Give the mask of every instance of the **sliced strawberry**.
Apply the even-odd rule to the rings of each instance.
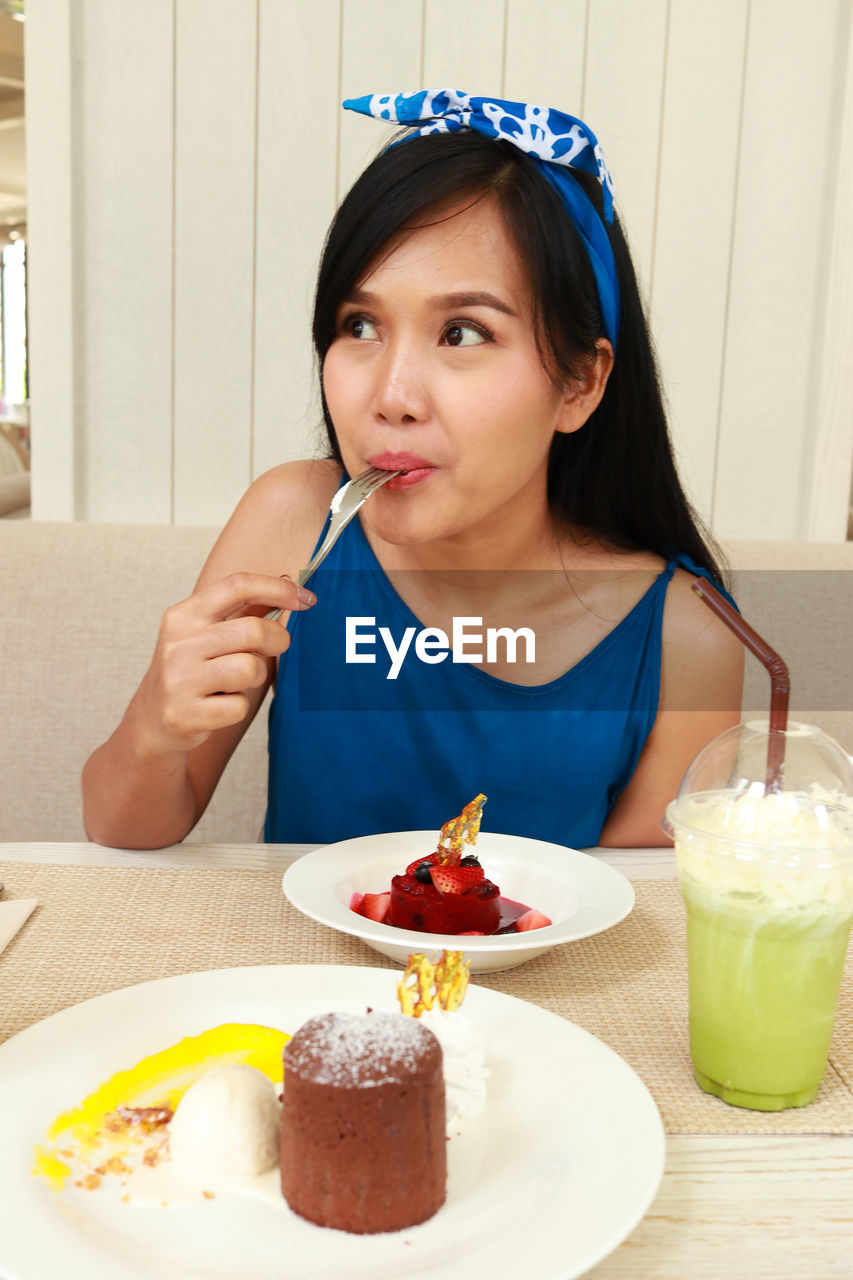
[[[390,902],[391,894],[389,890],[385,892],[374,894],[368,893],[364,895],[361,910],[363,916],[376,922],[386,922],[390,909]]]
[[[552,922],[548,917],[535,909],[529,909],[515,921],[517,931],[526,931],[536,929],[542,927],[550,926]]]
[[[475,885],[484,881],[485,875],[482,867],[440,867],[434,866],[431,871],[432,883],[443,893],[458,894]]]
[[[484,932],[477,930],[471,930],[467,931],[459,931],[461,932],[454,936],[485,936]]]
[[[363,910],[364,894],[358,892],[354,892],[351,897],[349,903],[349,909],[359,914],[363,914]]]
[[[418,867],[423,863],[433,864],[435,860],[435,854],[427,856],[422,856],[409,864],[406,868],[405,874],[409,875],[413,875]]]

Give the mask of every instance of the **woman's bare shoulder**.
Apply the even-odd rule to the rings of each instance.
[[[201,575],[200,582],[211,581],[230,573],[243,570],[280,575],[284,573],[294,576],[309,558],[322,528],[332,497],[340,483],[341,466],[332,459],[310,459],[281,464],[262,474],[249,487],[216,542]]]
[[[672,643],[697,639],[700,635],[721,636],[731,636],[731,632],[715,615],[692,588],[692,584],[699,575],[681,568],[676,568],[668,589],[663,622],[662,641]]]
[[[700,705],[703,697],[712,699],[707,705],[715,706],[720,698],[728,707],[739,707],[744,667],[744,649],[742,643],[708,607],[690,586],[697,575],[677,568],[668,589],[662,628],[662,674],[664,691],[671,695],[674,705]]]

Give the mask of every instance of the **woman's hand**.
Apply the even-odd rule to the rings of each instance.
[[[83,770],[84,825],[89,838],[101,844],[132,848],[162,847],[183,839],[202,815],[232,754],[257,711],[276,672],[276,659],[288,648],[287,613],[308,608],[316,598],[280,570],[307,564],[341,475],[336,463],[287,463],[259,477],[248,490],[208,556],[192,596],[164,613],[153,660],[116,730],[91,754]],[[280,620],[270,621],[263,616],[274,607],[284,611]]]
[[[275,662],[290,644],[284,616],[272,622],[262,615],[270,609],[303,610],[315,602],[314,594],[285,577],[277,578],[255,573],[235,573],[202,588],[164,613],[152,662],[135,699],[136,748],[141,758],[149,760],[190,751],[204,743],[215,730],[238,725],[253,712],[275,672]]]

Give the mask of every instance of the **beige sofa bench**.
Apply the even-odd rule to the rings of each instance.
[[[0,521],[0,841],[56,841],[82,839],[79,773],[87,754],[113,729],[149,660],[163,609],[188,594],[217,531],[208,528]],[[795,708],[839,738],[853,752],[853,683],[850,636],[853,629],[853,545],[738,544],[727,547],[733,567],[756,569],[740,576],[735,588],[746,616],[778,646],[792,667]],[[266,774],[266,711],[262,709],[232,760],[210,806],[190,839],[235,842],[256,841],[263,821]],[[766,710],[768,684],[764,673],[750,658],[744,707]],[[798,699],[798,685],[812,703]]]
[[[113,730],[149,661],[164,608],[188,595],[217,533],[213,528],[0,521],[0,652],[3,666],[0,688],[0,841],[46,841],[83,839],[79,778],[85,757]],[[192,839],[237,842],[256,841],[263,823],[266,776],[265,714],[262,709],[234,757]]]

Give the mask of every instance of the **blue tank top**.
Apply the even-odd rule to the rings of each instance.
[[[662,618],[667,587],[676,566],[708,578],[687,556],[675,552],[637,605],[584,658],[557,679],[536,687],[510,683],[465,662],[427,660],[434,651],[422,642],[423,661],[417,655],[413,638],[395,679],[389,679],[390,660],[378,629],[385,627],[396,647],[408,627],[419,633],[424,627],[390,584],[356,519],[349,525],[312,580],[318,604],[289,618],[291,645],[280,661],[269,724],[269,778],[265,841],[277,843],[324,843],[392,830],[436,830],[481,791],[488,796],[485,824],[489,831],[516,834],[575,847],[595,846],[616,798],[630,780],[657,714],[660,684]],[[347,662],[347,625],[351,633],[350,657],[362,660]]]

